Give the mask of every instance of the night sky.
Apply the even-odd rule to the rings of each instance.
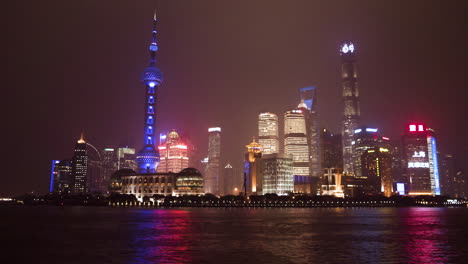
[[[165,80],[159,91],[157,126],[162,131],[176,129],[190,138],[205,153],[207,148],[207,127],[222,126],[223,157],[239,166],[246,145],[256,133],[256,117],[261,110],[277,113],[282,123],[283,112],[299,104],[299,88],[317,84],[320,125],[339,133],[342,108],[341,100],[339,44],[343,39],[355,42],[358,64],[362,124],[379,128],[387,137],[398,138],[411,120],[424,122],[437,131],[439,150],[443,153],[454,153],[462,167],[468,162],[467,111],[468,44],[467,1],[314,1],[310,0],[296,1],[226,1],[214,0],[192,1],[119,1],[113,0],[45,1],[8,1],[5,9],[6,27],[1,44],[6,55],[6,82],[2,82],[3,171],[0,195],[15,195],[27,192],[46,193],[48,186],[51,160],[69,158],[73,155],[73,147],[83,129],[88,142],[100,148],[112,145],[129,144],[140,148],[142,143],[144,87],[140,80],[142,71],[148,66],[153,10],[158,7],[158,67],[163,72]]]

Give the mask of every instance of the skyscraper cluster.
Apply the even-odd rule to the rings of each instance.
[[[393,140],[381,134],[378,128],[363,126],[360,119],[360,106],[355,44],[346,40],[339,46],[339,54],[341,61],[341,83],[343,112],[341,126],[341,134],[334,134],[326,128],[319,128],[317,105],[317,89],[314,85],[300,89],[300,100],[298,106],[284,112],[284,140],[277,140],[280,125],[276,114],[269,112],[260,113],[258,117],[258,143],[254,141],[248,145],[244,168],[247,194],[258,194],[274,193],[283,195],[289,193],[298,193],[314,195],[331,195],[339,197],[355,197],[365,195],[381,195],[390,196],[395,194],[408,195],[439,195],[444,193],[441,186],[441,176],[434,131],[421,124],[412,124],[401,140]],[[457,178],[452,167],[442,170],[452,182],[460,181],[461,177]],[[453,185],[449,180],[444,180],[446,194],[455,196],[460,195],[449,188]],[[449,155],[444,163],[447,167],[454,166]],[[413,126],[418,127],[412,131]],[[276,181],[278,185],[271,183]]]
[[[340,134],[335,134],[318,123],[317,86],[310,86],[299,89],[297,106],[287,109],[281,114],[270,112],[258,113],[257,123],[258,133],[246,147],[243,166],[230,162],[223,163],[222,154],[226,152],[222,147],[222,127],[210,127],[207,132],[208,148],[206,158],[200,161],[198,149],[175,130],[168,133],[161,133],[158,142],[156,137],[158,92],[163,83],[162,73],[156,66],[156,53],[158,49],[156,38],[156,14],[153,20],[152,38],[149,47],[150,61],[142,76],[145,96],[144,103],[142,148],[137,153],[132,146],[109,147],[99,150],[81,137],[76,143],[73,158],[52,161],[49,192],[74,193],[99,192],[104,193],[109,191],[134,195],[140,200],[157,195],[177,195],[210,193],[216,195],[261,195],[273,193],[279,195],[297,194],[308,195],[330,195],[340,197],[355,197],[363,195],[441,195],[464,196],[463,190],[457,186],[464,183],[463,172],[456,170],[453,156],[448,154],[441,157],[437,150],[435,131],[420,122],[409,123],[401,140],[391,140],[374,127],[364,126],[361,119],[355,45],[349,41],[343,42],[338,49],[341,62],[342,117]]]

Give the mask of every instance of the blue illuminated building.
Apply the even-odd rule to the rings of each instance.
[[[50,179],[49,188],[49,192],[53,192],[54,190],[54,186],[56,186],[57,182],[58,170],[58,166],[57,166],[60,162],[60,160],[52,160],[51,172]]]
[[[136,159],[138,166],[138,173],[155,173],[160,159],[159,151],[155,147],[155,143],[156,103],[158,87],[162,84],[163,80],[161,71],[155,67],[156,61],[156,52],[158,48],[156,41],[156,13],[154,16],[153,22],[152,41],[149,47],[150,53],[150,66],[144,70],[142,78],[146,88],[144,136],[143,147],[137,155]]]

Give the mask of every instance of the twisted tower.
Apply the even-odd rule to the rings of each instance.
[[[155,147],[155,127],[157,91],[158,87],[162,84],[163,80],[161,71],[155,67],[156,61],[156,52],[158,48],[156,41],[156,13],[155,11],[153,22],[152,41],[149,47],[150,53],[150,66],[144,70],[142,80],[146,88],[145,108],[144,131],[144,136],[143,147],[137,155],[136,159],[138,166],[139,173],[154,173],[159,163],[160,157],[159,153]]]

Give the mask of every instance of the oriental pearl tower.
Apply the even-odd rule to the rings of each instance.
[[[156,52],[158,48],[156,41],[156,13],[155,11],[153,20],[152,41],[149,46],[150,56],[150,62],[149,67],[145,69],[142,76],[142,80],[145,86],[146,90],[144,113],[144,129],[143,148],[138,153],[136,159],[138,166],[138,173],[155,173],[160,160],[160,155],[158,151],[155,147],[155,126],[157,93],[158,87],[162,84],[163,80],[161,71],[155,67],[156,61]]]

